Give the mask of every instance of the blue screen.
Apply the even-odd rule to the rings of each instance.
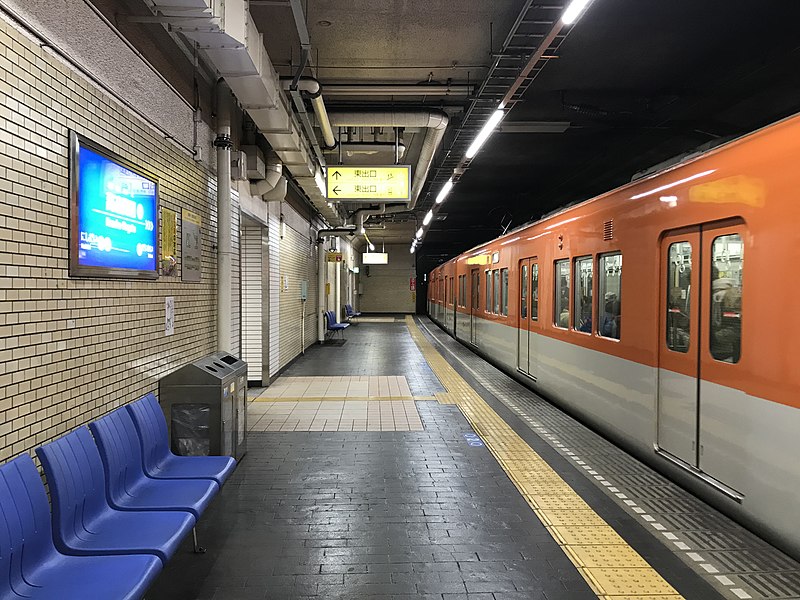
[[[78,157],[78,264],[83,267],[96,267],[151,271],[156,271],[157,232],[155,227],[157,207],[157,188],[156,183],[85,147],[80,147]]]

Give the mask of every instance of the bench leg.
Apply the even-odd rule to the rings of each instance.
[[[194,553],[199,554],[206,554],[206,549],[198,544],[196,529],[194,526],[192,530],[193,540],[193,547]]]

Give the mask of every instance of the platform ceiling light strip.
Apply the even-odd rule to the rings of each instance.
[[[472,159],[477,153],[492,133],[503,118],[505,114],[502,109],[497,109],[492,115],[467,150],[465,155],[467,159]]]
[[[711,169],[706,171],[705,171],[668,184],[666,184],[630,197],[634,200],[646,197],[688,182],[708,175],[715,172],[717,169]]]
[[[433,217],[433,211],[429,210],[425,216],[423,220],[423,225],[426,226],[430,223]]]
[[[416,238],[421,239],[424,233],[424,231],[423,227],[421,227],[417,230],[416,234]]]
[[[435,200],[435,204],[441,204],[445,199],[452,189],[454,184],[451,178],[444,185],[437,196]]]
[[[574,0],[568,5],[561,18],[562,23],[566,25],[572,25],[585,10],[591,0]]]

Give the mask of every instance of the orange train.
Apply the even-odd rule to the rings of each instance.
[[[800,519],[796,508],[800,492],[800,320],[800,282],[791,271],[800,255],[800,118],[795,116],[723,145],[707,153],[530,224],[455,257],[428,274],[428,313],[448,332],[533,389],[562,406],[659,469],[796,556],[800,556]]]

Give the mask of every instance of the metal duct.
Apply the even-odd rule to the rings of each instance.
[[[251,185],[251,195],[256,196],[262,196],[273,191],[280,181],[282,176],[283,166],[281,162],[271,157],[269,157],[265,166],[266,174],[266,178]]]
[[[414,171],[411,194],[411,200],[407,207],[401,207],[387,212],[399,212],[412,210],[415,206],[427,177],[437,149],[443,139],[449,119],[445,113],[440,111],[377,111],[373,112],[343,112],[329,113],[331,125],[335,127],[405,127],[428,128],[425,136],[417,165]]]
[[[228,84],[239,102],[274,149],[282,162],[321,214],[333,223],[342,222],[336,212],[327,206],[327,201],[315,178],[318,168],[305,135],[287,103],[280,81],[263,44],[263,37],[252,20],[245,0],[181,0],[178,7],[173,0],[153,0],[153,8],[168,19],[174,17],[174,22],[170,24],[173,31],[178,31],[191,40],[195,41]]]
[[[387,85],[381,84],[325,84],[325,94],[331,96],[356,96],[360,97],[373,96],[469,96],[473,93],[474,85],[446,85],[412,84]]]

